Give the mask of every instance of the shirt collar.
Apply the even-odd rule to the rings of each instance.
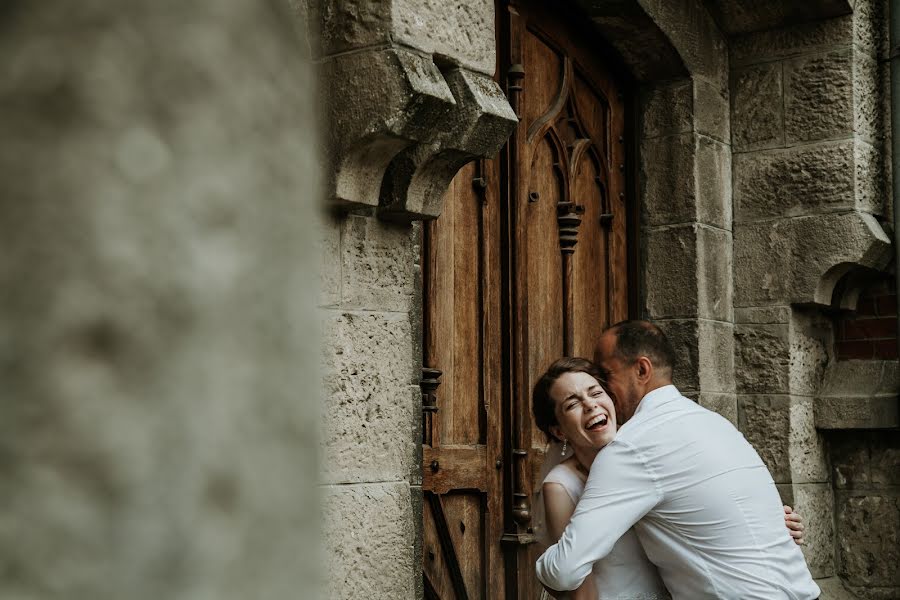
[[[632,418],[643,411],[649,411],[662,404],[681,396],[680,392],[675,386],[670,384],[656,389],[650,392],[644,396],[638,405]]]

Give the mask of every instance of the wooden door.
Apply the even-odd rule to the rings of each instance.
[[[628,209],[624,89],[595,40],[555,4],[536,1],[502,3],[498,8],[498,72],[521,123],[497,159],[474,162],[460,171],[448,191],[441,218],[426,225],[423,247],[424,295],[423,401],[424,529],[423,567],[426,598],[537,598],[541,590],[533,575],[538,552],[532,501],[547,445],[530,416],[530,390],[549,364],[565,354],[595,358],[599,334],[609,324],[627,317],[633,297],[628,275],[634,256],[634,212]]]
[[[598,50],[574,24],[559,17],[557,5],[541,2],[519,2],[509,7],[508,54],[511,82],[509,96],[520,118],[519,127],[509,142],[507,186],[512,307],[510,353],[512,361],[511,436],[517,465],[513,471],[513,514],[518,545],[516,551],[516,585],[518,598],[537,598],[540,588],[534,579],[533,566],[541,548],[530,541],[532,501],[548,446],[542,433],[534,426],[530,409],[531,390],[548,365],[563,355],[596,358],[599,336],[608,325],[628,317],[628,248],[629,212],[627,208],[625,106],[624,91]]]

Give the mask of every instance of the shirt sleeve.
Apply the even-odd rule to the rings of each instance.
[[[537,577],[548,588],[559,591],[576,590],[590,573],[595,562],[607,556],[618,539],[630,528],[660,502],[662,496],[655,476],[638,450],[628,442],[615,440],[599,453],[593,464],[582,496],[571,519],[558,543],[551,546],[538,560],[536,566]]]

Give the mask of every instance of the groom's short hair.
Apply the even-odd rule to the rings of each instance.
[[[662,330],[651,322],[642,320],[626,320],[615,324],[609,328],[616,337],[614,355],[620,360],[627,363],[632,363],[642,356],[649,358],[655,369],[670,371],[670,376],[674,372],[676,357],[673,347]]]

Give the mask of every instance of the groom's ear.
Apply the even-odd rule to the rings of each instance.
[[[642,356],[638,358],[636,365],[637,373],[637,377],[640,382],[645,383],[651,380],[653,375],[653,365],[649,358],[645,356]]]

